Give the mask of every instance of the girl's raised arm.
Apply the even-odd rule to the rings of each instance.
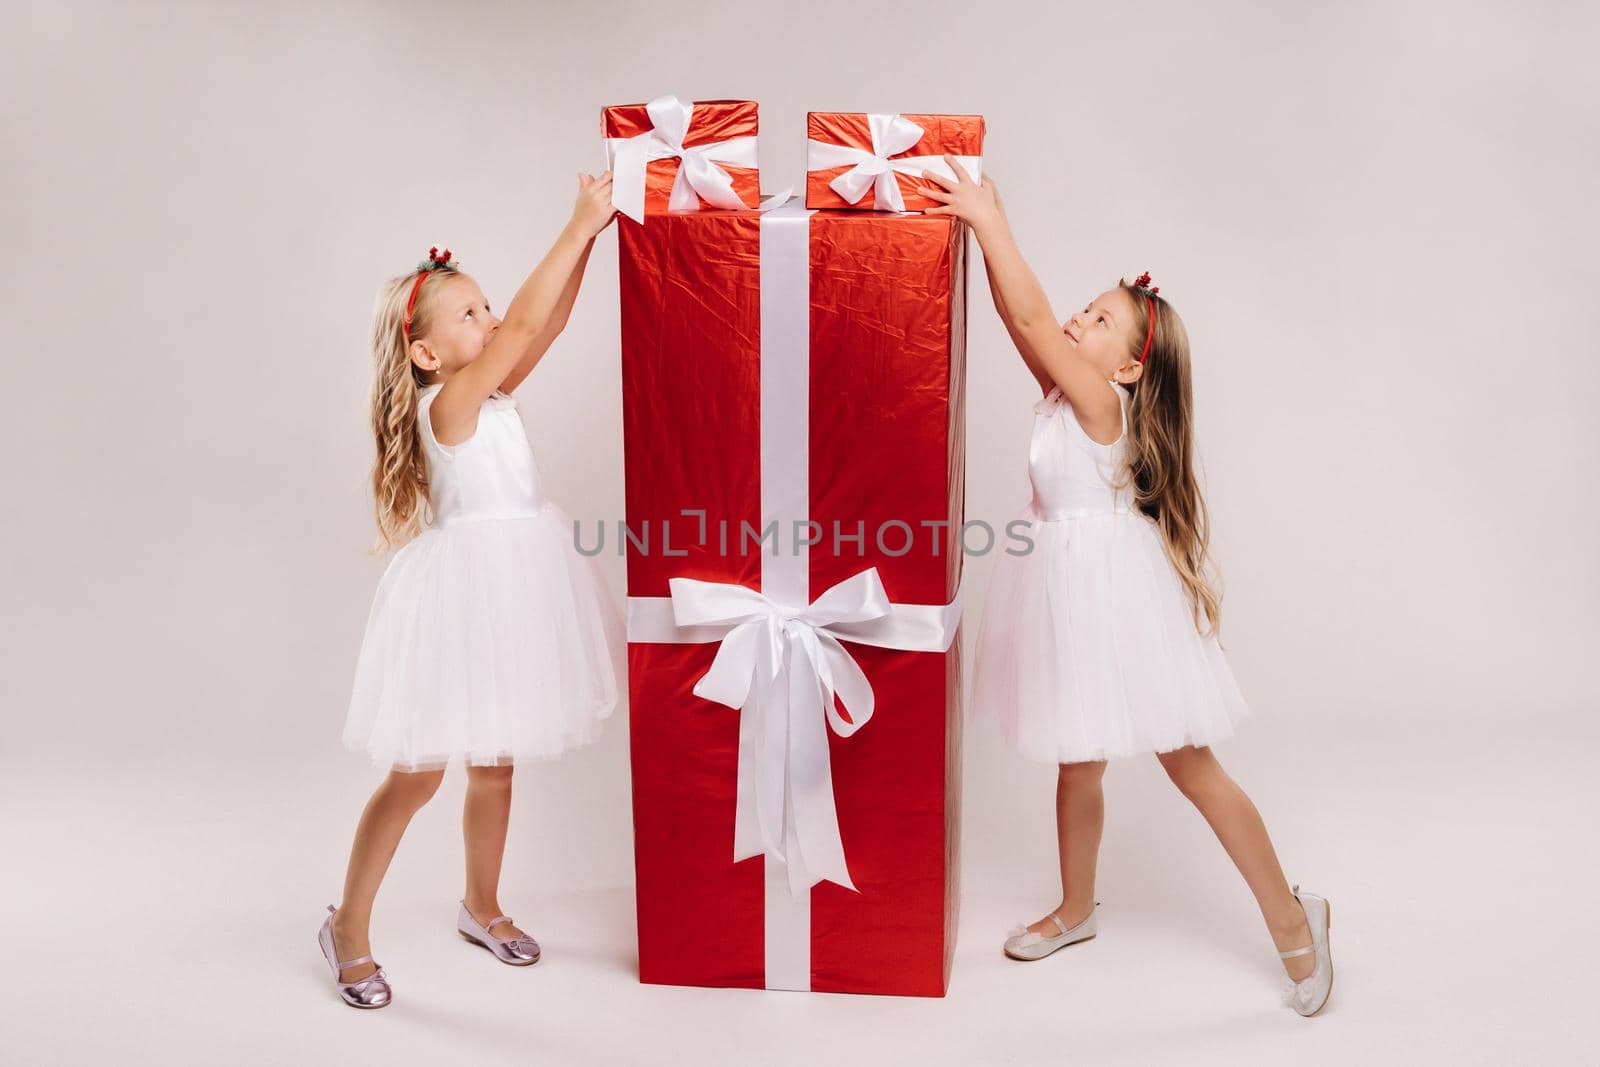
[[[439,421],[475,422],[475,413],[485,399],[512,376],[526,360],[529,371],[565,323],[565,312],[576,292],[575,276],[595,237],[608,225],[616,212],[611,203],[611,176],[609,171],[582,185],[571,218],[548,252],[514,295],[497,330],[478,357],[452,376],[432,402]]]
[[[1105,387],[1105,375],[1075,353],[1036,278],[1020,251],[990,182],[975,183],[954,157],[945,157],[958,179],[954,180],[926,170],[923,175],[939,187],[921,190],[942,204],[926,213],[957,215],[972,226],[983,252],[997,306],[1006,309],[1008,331],[1030,369],[1041,368],[1049,381],[1061,389],[1081,422],[1111,425],[1121,422],[1120,401],[1113,391]]]
[[[502,392],[509,393],[515,390],[527,377],[543,357],[557,336],[564,330],[581,284],[594,241],[592,237],[585,247],[564,288],[546,327],[535,339],[528,354],[512,371],[499,387]],[[585,184],[597,180],[585,174],[582,178]]]
[[[1013,320],[997,285],[992,268],[985,257],[985,267],[991,294],[997,313],[1028,369],[1038,382],[1044,394],[1048,395],[1053,385],[1048,373],[1023,343],[1015,327]],[[1005,210],[997,188],[990,178],[984,177],[981,184],[994,194],[996,211],[1005,219]]]

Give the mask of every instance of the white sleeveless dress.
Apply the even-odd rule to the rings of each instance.
[[[572,519],[544,495],[535,459],[513,397],[497,392],[483,403],[474,436],[456,445],[442,446],[433,436],[428,411],[441,386],[429,385],[420,396],[417,419],[428,467],[433,523],[394,553],[377,587],[361,648],[342,740],[347,749],[366,752],[380,766],[409,770],[437,769],[458,758],[477,766],[549,758],[598,738],[600,726],[618,704],[626,651],[625,624],[594,560],[576,551]]]
[[[1114,486],[1127,462],[1128,389],[1108,382],[1119,395],[1123,433],[1113,445],[1098,444],[1086,434],[1059,388],[1037,403],[1030,447],[1031,502],[1018,517],[1028,521],[1032,552],[1013,556],[1000,549],[980,624],[974,669],[973,718],[992,722],[1024,757],[1059,763],[1109,759],[1212,743],[1228,736],[1249,711],[1215,636],[1200,637],[1181,581],[1165,554],[1158,526],[1135,507],[1133,486]],[[1017,552],[1026,546],[1001,540]]]

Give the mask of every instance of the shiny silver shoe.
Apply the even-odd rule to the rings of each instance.
[[[1078,924],[1068,929],[1057,912],[1052,912],[1048,918],[1053,920],[1058,932],[1050,936],[1028,930],[1027,926],[1020,924],[1011,930],[1003,948],[1004,954],[1013,959],[1028,961],[1038,960],[1068,945],[1094,938],[1097,934],[1097,924],[1096,920],[1098,901],[1087,916]]]
[[[1324,1008],[1331,994],[1333,971],[1329,941],[1329,931],[1331,927],[1331,905],[1327,899],[1308,892],[1303,893],[1296,884],[1292,891],[1302,906],[1312,934],[1312,944],[1278,953],[1280,958],[1287,959],[1315,953],[1315,966],[1311,975],[1299,981],[1290,980],[1283,994],[1283,1003],[1293,1008],[1303,1017],[1314,1016]]]
[[[489,929],[501,923],[513,923],[509,916],[498,916],[483,924],[478,923],[467,908],[463,899],[458,919],[458,931],[465,939],[485,947],[504,963],[516,966],[529,966],[540,960],[540,949],[533,937],[524,935],[511,938],[498,938],[489,933]]]
[[[340,980],[340,971],[368,962],[377,963],[370,954],[347,960],[338,960],[331,924],[336,907],[329,904],[328,915],[319,931],[318,943],[332,971],[335,983],[343,1000],[352,1007],[369,1009],[385,1007],[392,1001],[392,991],[385,972],[381,966],[367,977],[347,983]]]

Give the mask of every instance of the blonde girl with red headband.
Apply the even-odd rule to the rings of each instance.
[[[610,173],[580,176],[578,200],[562,233],[498,318],[476,282],[436,247],[416,270],[387,282],[378,298],[373,327],[374,379],[370,410],[377,457],[372,474],[380,552],[398,547],[379,581],[357,662],[342,741],[389,772],[365,806],[353,843],[340,907],[330,905],[317,939],[342,999],[355,1008],[382,1008],[393,999],[387,975],[371,956],[368,930],[375,895],[409,821],[435,792],[449,762],[466,764],[465,891],[457,916],[457,932],[506,964],[525,967],[541,958],[537,942],[503,913],[496,897],[510,809],[513,765],[553,757],[594,740],[619,699],[625,641],[622,618],[592,561],[575,550],[573,521],[546,496],[513,393],[539,363],[567,322],[595,238],[612,220]]]
[[[1146,275],[1126,276],[1061,324],[1015,242],[992,180],[975,181],[949,156],[955,180],[927,171],[940,205],[928,213],[953,215],[970,224],[983,252],[995,306],[1015,346],[1045,395],[1036,405],[1029,458],[1033,497],[1023,515],[1032,551],[1003,555],[995,566],[977,640],[972,715],[995,722],[1021,755],[1058,764],[1056,810],[1062,901],[1045,918],[1012,931],[1003,948],[1011,959],[1033,961],[1097,935],[1095,872],[1104,814],[1102,778],[1108,760],[1151,753],[1209,823],[1254,895],[1288,976],[1283,1002],[1307,1017],[1325,1006],[1332,986],[1328,900],[1288,885],[1262,818],[1246,794],[1223,769],[1210,746],[1229,735],[1249,712],[1217,639],[1220,599],[1210,577],[1207,512],[1194,471],[1189,343],[1182,320]]]

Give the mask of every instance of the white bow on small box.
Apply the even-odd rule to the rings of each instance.
[[[652,100],[645,107],[653,128],[632,137],[606,138],[607,163],[613,174],[612,202],[618,211],[641,224],[644,220],[647,165],[653,160],[678,159],[679,165],[670,191],[668,209],[674,211],[698,211],[701,201],[721,209],[754,208],[742,201],[732,186],[732,178],[719,164],[756,169],[757,165],[757,137],[751,136],[734,137],[685,148],[683,141],[693,122],[694,105],[667,94]]]
[[[807,172],[847,166],[851,168],[827,184],[849,204],[859,204],[869,188],[873,190],[875,210],[905,212],[905,201],[895,174],[899,173],[919,178],[926,169],[955,180],[956,175],[944,158],[945,153],[890,158],[910,150],[921,141],[925,132],[923,127],[899,114],[867,114],[871,143],[871,150],[808,138]],[[982,156],[956,155],[957,159],[974,180],[981,180]]]

